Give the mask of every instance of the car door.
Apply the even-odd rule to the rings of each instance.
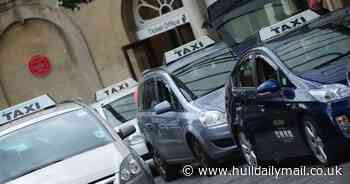
[[[237,76],[236,75],[237,81],[236,88],[233,88],[233,95],[235,99],[235,102],[236,114],[240,120],[244,121],[245,126],[247,126],[255,121],[257,117],[257,112],[256,114],[257,108],[254,106],[253,101],[254,100],[256,93],[256,80],[254,75],[255,71],[255,67],[253,62],[249,59],[243,59],[243,61],[239,64],[238,71],[235,72]]]
[[[156,114],[155,117],[157,120],[158,126],[158,130],[159,130],[157,139],[159,146],[159,150],[162,154],[168,160],[178,159],[182,157],[184,152],[185,146],[182,134],[183,128],[181,121],[182,114],[183,112],[180,104],[173,92],[167,80],[163,78],[156,78],[157,100],[158,104],[159,104],[165,101],[169,102],[171,106],[171,111],[160,114]]]
[[[298,120],[299,116],[296,109],[297,103],[294,101],[292,93],[295,88],[273,62],[266,55],[258,55],[256,60],[257,76],[258,86],[268,80],[275,80],[279,82],[281,88],[278,92],[271,94],[258,94],[256,100],[256,105],[259,111],[264,114],[264,134],[257,134],[257,142],[258,146],[261,146],[260,150],[264,150],[263,152],[265,157],[271,157],[269,159],[280,159],[292,156],[303,155],[305,150],[301,132],[299,131]],[[264,144],[269,144],[268,149],[264,148]]]
[[[238,94],[240,102],[236,106],[236,110],[240,113],[236,115],[238,115],[242,121],[242,127],[245,132],[249,137],[254,144],[254,148],[259,157],[270,154],[271,149],[265,149],[269,144],[271,140],[269,136],[269,132],[271,131],[271,127],[267,122],[269,117],[265,109],[265,103],[266,102],[262,103],[261,99],[258,95],[257,90],[257,85],[258,81],[257,74],[256,61],[255,54],[253,53],[244,58],[241,64],[238,69],[238,74],[237,79],[239,88]]]
[[[157,122],[154,121],[153,116],[155,115],[154,108],[157,102],[156,90],[155,85],[155,80],[152,78],[144,80],[144,83],[140,84],[139,91],[139,99],[138,103],[139,108],[138,119],[138,123],[141,131],[144,135],[145,136],[145,140],[149,143],[156,149],[157,149],[158,145],[157,139],[158,129]]]

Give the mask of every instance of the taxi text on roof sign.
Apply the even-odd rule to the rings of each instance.
[[[304,25],[308,22],[320,17],[321,16],[311,10],[307,10],[303,12],[284,20],[273,25],[268,27],[262,28],[259,32],[260,37],[261,41],[266,41],[274,37],[281,35],[290,31],[294,30],[294,29]]]
[[[46,108],[49,107],[53,106],[57,103],[47,95],[43,95],[32,99],[28,101],[19,104],[0,111],[0,125],[6,124],[8,122],[18,119],[22,117],[36,112]]]
[[[191,54],[194,52],[198,51],[207,47],[214,44],[216,42],[207,36],[201,38],[186,44],[182,46],[172,50],[165,53],[165,63],[167,64],[186,56]]]
[[[125,80],[120,82],[103,89],[100,90],[96,92],[95,97],[96,95],[96,101],[99,101],[109,96],[118,94],[119,93],[125,90],[129,89],[138,85],[138,84],[135,80],[131,79],[127,79]]]

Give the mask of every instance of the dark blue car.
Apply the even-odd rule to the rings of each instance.
[[[271,160],[278,161],[286,158],[303,156],[313,154],[321,163],[326,164],[337,162],[340,155],[344,155],[350,142],[350,90],[347,78],[347,66],[350,61],[350,9],[343,9],[320,18],[313,17],[312,21],[288,30],[280,34],[266,33],[271,27],[260,33],[260,37],[265,39],[258,46],[245,53],[234,69],[226,90],[226,107],[233,134],[237,138],[243,154],[249,164],[255,166]],[[288,21],[277,25],[282,27],[288,25]],[[301,16],[293,18],[298,18],[303,21]]]

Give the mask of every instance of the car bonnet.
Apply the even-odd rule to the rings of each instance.
[[[198,108],[204,111],[211,110],[216,110],[221,112],[225,112],[225,89],[223,88],[221,88],[209,94],[199,98],[193,101],[192,104]]]
[[[122,161],[128,155],[123,155],[123,153],[119,152],[115,145],[113,143],[106,145],[72,157],[29,174],[8,182],[5,184],[36,184],[40,183],[53,184],[84,184],[94,182],[103,178],[108,179],[108,177],[113,177],[118,171]]]

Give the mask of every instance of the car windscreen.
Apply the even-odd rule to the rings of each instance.
[[[137,108],[137,106],[134,99],[134,93],[131,93],[131,94],[124,96],[112,102],[105,106],[105,107],[109,112],[112,115],[118,120],[122,123],[123,123],[127,122],[136,118]]]
[[[17,130],[13,132],[0,137],[0,183],[3,183],[31,173],[35,171],[79,154],[113,142],[113,140],[111,136],[102,124],[92,115],[83,109],[69,112],[46,119],[29,126]]]
[[[350,28],[349,23],[331,23],[323,25],[319,27],[311,28],[307,27],[292,35],[282,41],[277,41],[271,44],[274,51],[285,65],[294,73],[305,78],[322,83],[326,83],[345,82],[346,78],[346,67],[349,60],[350,48]]]
[[[191,97],[193,101],[197,98],[204,96],[220,88],[224,87],[225,83],[235,64],[234,58],[230,50],[225,49],[219,54],[209,55],[200,59],[194,61],[173,71],[172,75],[176,80],[177,84],[181,83],[182,89],[189,92],[186,93],[192,95],[184,95],[187,97]]]
[[[255,36],[256,34],[261,28],[269,26],[288,18],[295,15],[300,12],[306,9],[306,5],[304,1],[296,0],[253,0],[240,7],[233,10],[225,16],[227,20],[219,27],[219,32],[222,36],[226,42],[227,42],[231,45],[235,45],[243,42]]]

